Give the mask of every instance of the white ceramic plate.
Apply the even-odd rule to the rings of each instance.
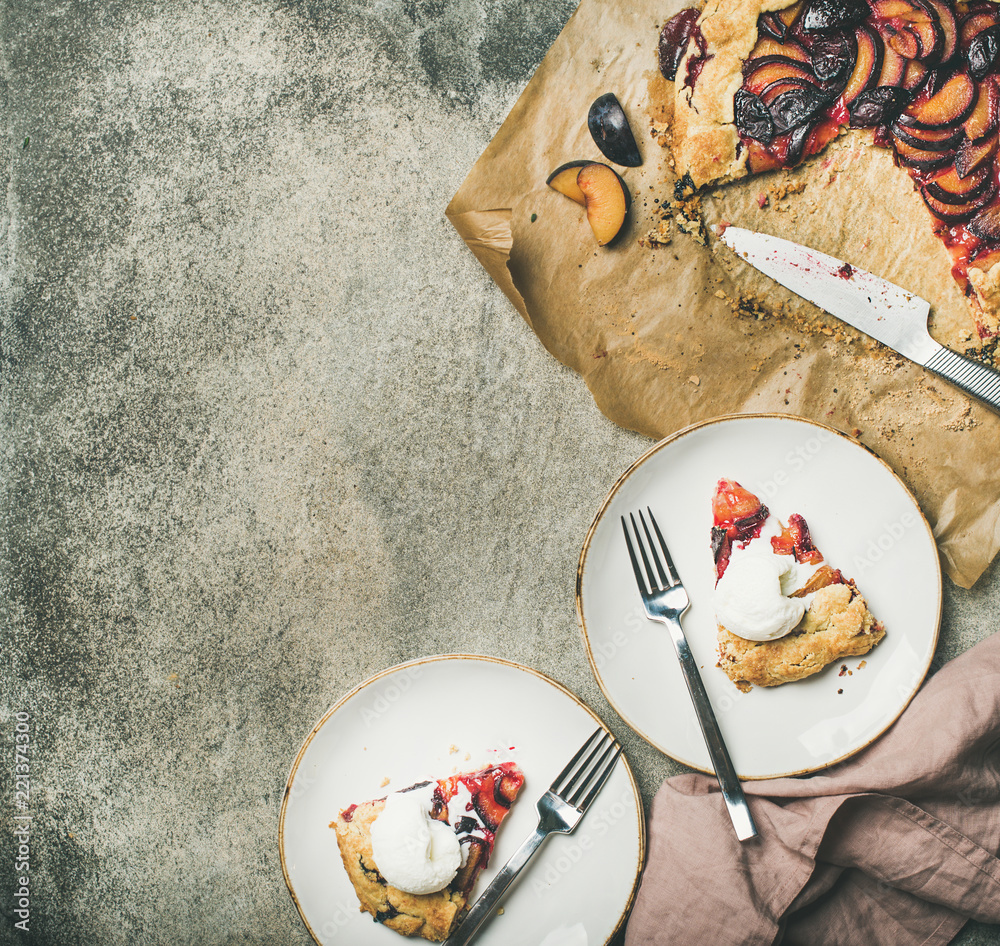
[[[745,779],[813,772],[852,755],[881,734],[900,714],[919,687],[929,667],[937,641],[942,596],[939,558],[932,533],[912,495],[886,464],[854,440],[830,428],[786,415],[735,415],[695,425],[654,446],[621,477],[604,502],[586,538],[578,565],[577,608],[595,678],[613,706],[638,734],[672,758],[703,771],[712,771],[707,751],[665,627],[646,620],[623,538],[620,516],[649,506],[656,517],[692,603],[682,622],[738,773]],[[828,562],[854,579],[887,634],[868,656],[841,661],[802,681],[742,694],[716,666],[716,627],[712,604],[714,569],[710,546],[711,498],[719,477],[734,479],[756,494],[782,522],[795,511],[805,516],[815,542]]]
[[[429,777],[439,777],[512,758],[526,775],[521,795],[502,825],[489,867],[480,876],[475,890],[481,892],[537,823],[534,803],[601,721],[569,691],[537,671],[498,659],[465,655],[446,655],[417,660],[391,668],[362,683],[330,709],[311,732],[294,761],[282,805],[279,833],[282,866],[288,888],[313,938],[320,944],[348,943],[352,946],[398,946],[402,937],[360,912],[358,901],[342,865],[331,821],[349,804],[376,798]],[[607,943],[623,921],[634,897],[644,857],[645,838],[641,799],[631,771],[623,756],[590,810],[572,834],[551,836],[507,895],[502,914],[491,920],[476,940],[484,946],[594,946]]]

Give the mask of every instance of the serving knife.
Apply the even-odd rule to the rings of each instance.
[[[986,365],[943,346],[934,340],[927,331],[928,302],[890,282],[845,262],[788,240],[729,225],[721,234],[721,239],[746,261],[787,288],[902,355],[935,373],[967,394],[975,397],[1000,414],[1000,373]]]

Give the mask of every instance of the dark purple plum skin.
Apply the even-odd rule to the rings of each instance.
[[[595,142],[603,154],[612,162],[627,167],[637,167],[643,162],[626,116],[616,96],[612,93],[606,93],[594,101],[590,108],[588,116],[588,127]]]
[[[802,29],[807,32],[836,32],[855,27],[869,15],[870,9],[865,0],[812,0],[805,12],[802,21]]]
[[[878,87],[861,93],[851,105],[850,128],[872,128],[882,125],[887,125],[898,117],[908,101],[910,95],[904,89],[893,87]]]

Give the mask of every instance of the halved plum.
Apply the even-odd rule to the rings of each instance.
[[[958,72],[952,76],[933,94],[926,98],[919,98],[909,105],[899,120],[904,124],[928,128],[960,124],[971,114],[976,102],[976,84],[966,72]]]
[[[970,42],[966,51],[966,59],[970,75],[977,80],[982,80],[995,68],[1000,52],[1000,26],[991,26],[977,33]]]
[[[850,111],[850,128],[872,128],[883,125],[887,125],[895,119],[906,105],[909,94],[902,88],[883,86],[862,93],[852,104]]]
[[[838,32],[852,28],[861,23],[869,15],[869,8],[865,0],[811,0],[801,20],[802,29],[806,32],[816,32],[823,33]]]
[[[591,105],[588,115],[588,128],[598,148],[608,159],[617,164],[628,167],[637,167],[643,162],[626,115],[617,97],[609,92],[598,97]]]
[[[857,59],[857,44],[854,32],[817,36],[810,49],[812,68],[815,75],[822,82],[826,83],[842,78],[846,81]]]
[[[769,144],[775,135],[775,127],[769,111],[760,98],[742,89],[736,92],[734,100],[735,125],[741,135],[759,142],[765,145]]]
[[[776,130],[780,133],[799,128],[808,123],[829,104],[830,97],[815,86],[804,86],[784,91],[770,103],[769,108]]]

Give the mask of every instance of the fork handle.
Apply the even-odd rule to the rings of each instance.
[[[493,915],[499,902],[518,875],[550,832],[546,830],[539,824],[533,833],[526,838],[474,904],[455,932],[447,941],[445,946],[465,946],[470,943],[487,919]]]
[[[709,698],[687,640],[678,621],[663,620],[671,630],[671,636],[709,753],[729,814],[739,840],[744,841],[757,836],[758,832],[741,785],[723,738]]]

